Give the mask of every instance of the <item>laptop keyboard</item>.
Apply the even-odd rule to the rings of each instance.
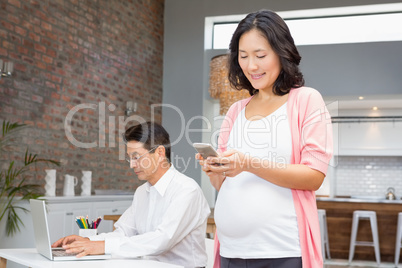
[[[74,253],[68,253],[63,249],[52,249],[52,252],[53,256],[58,257],[70,256],[74,256],[78,254]]]

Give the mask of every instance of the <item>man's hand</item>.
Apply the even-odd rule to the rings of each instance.
[[[61,238],[55,242],[53,243],[51,247],[61,247],[65,245],[69,244],[75,241],[80,241],[84,240],[89,241],[89,240],[90,239],[86,238],[76,235],[71,235],[69,236],[68,236]]]
[[[100,255],[105,253],[105,242],[103,241],[90,241],[89,239],[85,239],[83,240],[77,240],[69,244],[64,245],[63,248],[66,249],[67,254],[68,253],[77,253],[77,258],[79,258],[88,255]]]

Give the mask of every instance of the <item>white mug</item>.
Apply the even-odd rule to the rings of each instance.
[[[56,194],[56,170],[54,169],[45,169],[46,174],[45,179],[46,182],[45,187],[46,193],[45,191],[45,196],[50,196],[48,197],[55,196]]]
[[[90,196],[91,194],[91,183],[92,177],[91,179],[92,171],[82,171],[83,175],[82,177],[81,192],[81,196]]]
[[[64,184],[63,195],[66,196],[73,196],[75,195],[75,191],[74,187],[77,185],[78,181],[77,177],[66,174],[64,180]]]

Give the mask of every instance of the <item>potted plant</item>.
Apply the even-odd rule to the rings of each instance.
[[[3,154],[7,153],[17,144],[20,133],[26,126],[25,124],[11,123],[7,121],[3,121],[0,139],[0,160],[2,162],[0,173],[0,222],[4,219],[6,222],[6,232],[7,236],[13,235],[18,231],[20,231],[20,224],[24,225],[19,216],[17,211],[21,210],[27,213],[27,209],[19,205],[20,202],[24,200],[35,199],[41,196],[40,189],[40,185],[34,184],[26,183],[26,179],[33,175],[29,171],[31,166],[39,163],[52,164],[59,166],[60,162],[49,159],[40,158],[35,154],[31,154],[27,147],[22,163],[17,163],[6,158]]]

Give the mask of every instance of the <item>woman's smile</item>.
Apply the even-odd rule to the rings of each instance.
[[[266,73],[262,73],[260,74],[250,74],[250,77],[255,80],[261,79],[265,74]]]

